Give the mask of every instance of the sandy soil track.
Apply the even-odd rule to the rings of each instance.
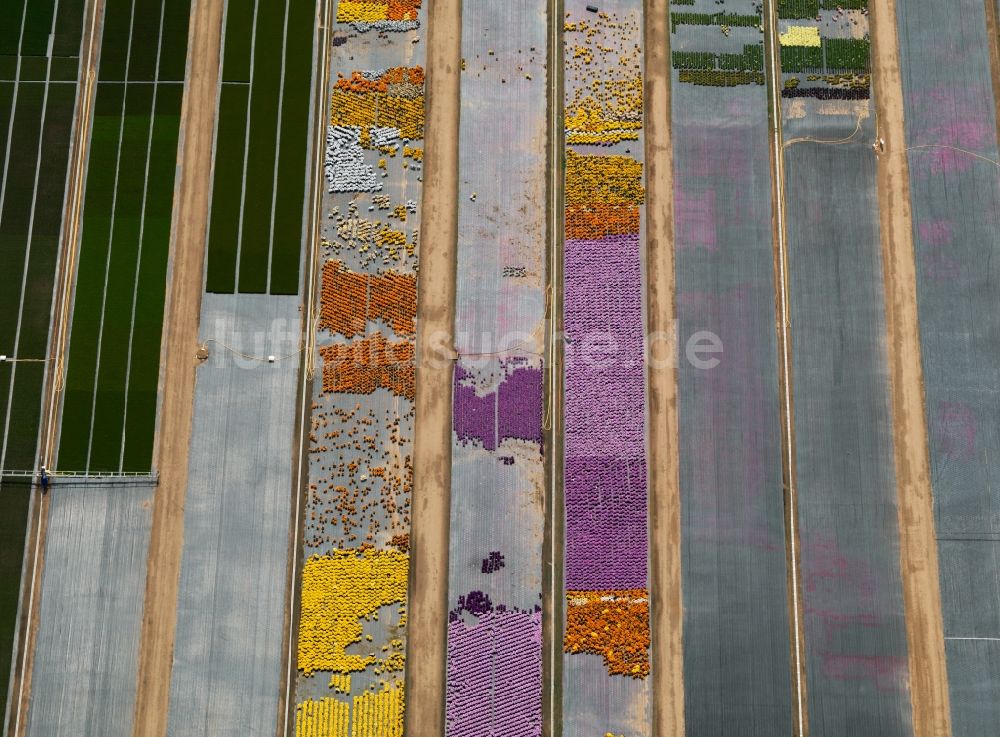
[[[196,0],[192,8],[187,76],[182,115],[179,161],[180,171],[173,215],[173,234],[160,389],[162,398],[158,430],[156,467],[160,470],[160,483],[156,493],[147,571],[147,580],[138,669],[138,683],[135,706],[134,734],[138,737],[161,737],[166,734],[169,692],[183,536],[184,509],[195,382],[195,356],[203,281],[203,269],[208,216],[223,4],[220,0]]]
[[[408,737],[437,737],[444,734],[444,710],[448,592],[448,563],[450,516],[452,385],[457,243],[458,156],[461,43],[461,0],[441,0],[430,4],[427,20],[426,128],[417,314],[416,417],[414,431],[414,487],[411,518],[411,568],[410,572],[406,680],[407,704],[405,723]]]
[[[878,162],[878,189],[889,345],[888,351],[894,431],[901,565],[906,615],[914,737],[946,737],[952,733],[944,646],[937,546],[930,475],[916,288],[916,276],[903,105],[896,18],[896,0],[873,0],[871,8],[873,86],[880,133],[887,149]]]
[[[669,342],[657,341],[648,347],[653,362],[648,368],[649,527],[651,564],[650,571],[653,710],[653,736],[658,737],[683,737],[685,729],[682,626],[681,551],[676,343],[676,336]],[[675,306],[673,215],[673,169],[671,125],[668,0],[646,0],[644,11],[644,46],[645,148],[647,199],[646,252],[648,333],[653,336],[671,335],[676,315]]]

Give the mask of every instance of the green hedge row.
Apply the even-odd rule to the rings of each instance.
[[[763,71],[763,43],[744,45],[743,53],[739,54],[729,53],[724,53],[719,55],[719,67],[724,70],[739,71]]]
[[[698,52],[674,51],[672,54],[672,64],[673,68],[686,70],[690,69],[711,70],[716,68],[718,55],[712,52]]]
[[[670,17],[671,25],[671,33],[676,32],[678,26],[685,25],[719,26],[726,25],[733,27],[758,27],[761,23],[761,15],[744,15],[721,12],[713,14],[684,12],[682,13],[671,13]]]
[[[808,70],[823,70],[823,47],[782,46],[780,59],[782,72],[802,72]]]
[[[743,72],[696,70],[682,70],[679,74],[679,82],[688,83],[704,86],[729,87],[754,84],[761,85],[765,83],[764,74],[760,72]]]
[[[824,10],[836,10],[838,7],[842,9],[866,9],[868,6],[868,0],[821,0],[821,5]]]
[[[779,0],[778,9],[778,17],[784,19],[797,19],[814,18],[818,15],[820,6],[820,0]]]
[[[719,69],[729,71],[763,71],[763,44],[749,44],[744,46],[743,54],[732,53],[697,52],[679,51],[672,52],[672,67],[681,70],[714,70]]]
[[[865,39],[831,39],[823,39],[825,49],[826,69],[830,71],[867,71],[870,67],[870,42]]]

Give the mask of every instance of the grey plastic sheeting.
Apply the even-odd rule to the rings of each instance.
[[[792,734],[792,718],[787,573],[785,550],[771,218],[771,190],[766,91],[762,85],[716,88],[680,83],[674,69],[672,92],[676,298],[680,352],[678,373],[684,659],[685,725],[691,737],[756,736]],[[705,39],[702,27],[681,25],[671,36],[671,50],[738,53],[763,37],[757,28],[733,28],[728,39],[717,31]],[[700,331],[709,331],[721,340],[722,354],[700,354],[720,361],[714,368],[699,368],[686,358],[685,344]],[[725,7],[726,12],[753,13],[751,1]],[[693,12],[718,12],[715,2],[699,0]],[[690,6],[671,7],[678,12],[692,11]]]
[[[945,4],[924,0],[910,0],[897,6],[907,146],[922,146],[909,152],[910,188],[918,285],[917,289],[931,467],[939,550],[942,604],[946,637],[1000,638],[1000,602],[994,592],[999,569],[995,550],[1000,538],[1000,433],[998,429],[1000,372],[996,358],[1000,353],[1000,184],[995,167],[956,148],[997,161],[997,133],[989,55],[989,43],[984,0],[959,0]],[[1000,642],[948,640],[946,647],[954,737],[970,737],[996,733],[1000,718]],[[992,586],[972,593],[960,589],[973,581]]]
[[[462,354],[512,349],[507,357],[530,357],[535,367],[543,350],[546,271],[546,3],[542,0],[495,3],[467,0],[463,5],[462,57],[467,60],[462,82],[459,154],[459,223],[456,296],[456,348]],[[491,452],[477,442],[463,442],[453,435],[451,530],[449,558],[449,603],[455,608],[459,596],[474,590],[487,592],[494,604],[531,610],[540,605],[543,525],[543,465],[539,445],[511,439]],[[463,359],[462,368],[484,387],[491,375],[501,376],[505,373],[496,357]],[[481,562],[494,550],[504,555],[504,568],[494,573],[482,573]],[[524,276],[504,276],[504,267],[524,268]]]
[[[833,146],[804,142],[790,145],[785,152],[785,188],[790,279],[794,418],[798,491],[809,726],[812,737],[870,734],[892,737],[912,734],[908,679],[908,658],[900,566],[883,283],[875,177],[874,127],[867,103],[848,103],[841,114],[828,114],[831,107],[807,99],[804,116],[785,120],[784,140],[808,136],[821,140],[845,139],[855,128],[862,113],[862,131],[850,144]]]
[[[39,613],[40,620],[32,677],[30,710],[27,733],[31,737],[128,737],[132,734],[140,633],[154,492],[150,485],[76,483],[52,486]]]
[[[202,308],[201,339],[220,341],[209,344],[210,358],[198,368],[184,525],[184,540],[167,733],[173,737],[238,737],[275,735],[282,681],[287,572],[292,491],[292,463],[300,326],[297,297],[205,294]],[[249,356],[292,356],[272,363],[243,359],[225,350],[221,343]]]

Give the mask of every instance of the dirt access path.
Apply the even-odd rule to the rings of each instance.
[[[457,240],[458,162],[461,44],[461,0],[438,0],[429,4],[427,30],[426,120],[416,338],[417,353],[414,444],[414,486],[412,504],[406,682],[407,704],[405,723],[407,737],[438,737],[444,734],[449,535],[450,517],[452,383],[455,355],[453,345]]]
[[[880,156],[877,175],[888,337],[888,352],[893,418],[901,565],[908,640],[911,696],[915,737],[948,737],[951,733],[949,697],[944,647],[937,548],[929,464],[916,288],[916,274],[904,122],[904,110],[898,46],[895,0],[873,0],[871,6],[872,68],[879,136],[885,140],[885,152]]]
[[[147,568],[147,580],[140,646],[134,725],[134,737],[163,737],[166,733],[180,568],[183,543],[184,509],[193,408],[198,328],[203,282],[203,268],[208,217],[223,7],[221,0],[198,0],[193,4],[189,37],[188,66],[181,120],[180,175],[175,192],[170,274],[163,346],[162,395],[156,466],[160,472],[160,482],[155,494],[152,529]]]
[[[651,565],[650,591],[651,609],[653,737],[684,737],[683,627],[683,611],[680,562],[681,553],[677,384],[677,336],[673,334],[676,314],[675,301],[672,159],[668,6],[669,0],[646,0],[644,11],[644,64],[646,195],[646,254],[648,334],[650,362],[648,366],[649,526]]]

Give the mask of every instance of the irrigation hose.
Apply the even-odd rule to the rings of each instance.
[[[788,140],[783,144],[782,148],[786,148],[797,143],[814,143],[824,145],[842,145],[852,142],[855,137],[861,130],[863,114],[859,113],[857,119],[856,128],[850,135],[845,138],[833,140],[816,139],[811,137],[802,137]]]
[[[276,356],[272,362],[270,356],[264,357],[255,356],[243,353],[220,341],[215,339],[207,339],[200,347],[207,349],[209,343],[214,343],[236,356],[245,360],[266,363],[278,362],[292,358],[304,352],[305,347],[291,353],[280,356]]]
[[[923,144],[908,147],[904,149],[904,152],[911,151],[933,149],[948,149],[971,156],[986,162],[1000,169],[1000,161],[994,160],[966,149],[944,144]]]

